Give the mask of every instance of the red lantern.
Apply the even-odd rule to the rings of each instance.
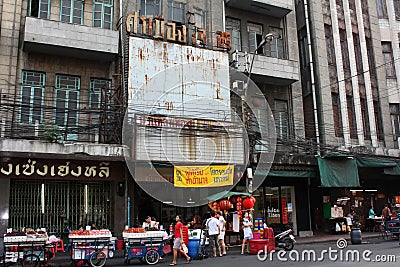
[[[218,203],[219,202],[214,202],[213,204],[213,208],[211,208],[215,211],[218,211],[219,208]]]
[[[256,201],[255,197],[253,196],[251,196],[250,199],[253,203],[253,207]]]
[[[219,201],[219,206],[221,210],[229,210],[231,207],[231,202],[230,204],[229,200],[226,199],[224,200]]]
[[[253,202],[250,198],[246,198],[243,202],[243,209],[246,210],[250,209],[254,207],[254,203]]]

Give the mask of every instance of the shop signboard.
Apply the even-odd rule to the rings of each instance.
[[[32,158],[25,159],[19,158],[13,158],[5,162],[0,165],[0,177],[5,178],[34,179],[51,179],[74,180],[109,180],[121,175],[122,163],[106,161],[87,161],[65,160],[55,160]]]
[[[233,185],[234,171],[234,165],[214,165],[210,166],[174,166],[174,187],[191,187],[195,188],[202,187],[221,187],[226,186]]]

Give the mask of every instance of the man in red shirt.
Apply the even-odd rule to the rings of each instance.
[[[170,266],[173,266],[177,264],[176,259],[177,261],[177,254],[179,250],[186,258],[186,263],[190,263],[191,258],[190,258],[182,248],[183,240],[183,226],[182,219],[181,215],[177,215],[176,218],[176,222],[177,222],[174,229],[174,234],[175,240],[174,238],[173,253],[173,260]]]

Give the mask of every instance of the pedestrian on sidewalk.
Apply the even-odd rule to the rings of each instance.
[[[226,254],[226,248],[224,240],[225,236],[226,222],[223,216],[221,211],[220,211],[216,214],[220,224],[220,234],[218,235],[219,249],[219,253],[220,257],[225,256]]]
[[[252,239],[253,239],[253,235],[251,227],[253,226],[251,219],[248,212],[245,212],[243,220],[243,232],[244,236],[242,245],[242,249],[241,253],[243,256],[246,243],[247,245],[247,253],[249,253],[249,248],[248,241]]]
[[[215,257],[217,256],[216,252],[218,247],[218,237],[220,233],[220,223],[218,219],[217,220],[215,211],[211,211],[210,214],[210,218],[207,222],[208,233],[209,235],[209,240],[210,248],[212,248],[213,252],[213,256]]]
[[[174,232],[174,238],[175,236],[173,247],[173,260],[170,266],[173,266],[177,264],[177,257],[178,251],[182,253],[186,259],[186,264],[190,263],[191,259],[183,249],[184,242],[183,239],[183,229],[182,216],[177,214],[176,218],[176,222]]]

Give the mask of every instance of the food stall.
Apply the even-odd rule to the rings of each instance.
[[[44,229],[39,229],[35,231],[32,229],[28,229],[20,232],[9,229],[4,236],[4,263],[20,263],[24,266],[39,266],[39,264],[48,262],[50,257],[48,256],[50,255],[49,251],[54,245],[50,242],[49,242],[47,234]]]
[[[93,266],[101,267],[105,265],[107,258],[112,258],[114,254],[115,249],[113,244],[111,232],[107,229],[103,229],[101,230],[72,230],[68,237],[71,248],[71,254],[72,266],[83,265],[81,264],[87,263]]]
[[[163,254],[163,249],[165,241],[169,238],[168,234],[164,231],[147,231],[143,228],[128,228],[123,231],[122,235],[124,239],[125,248],[124,251],[124,255],[125,263],[130,264],[130,259],[139,259],[142,263],[153,264],[157,264]]]

